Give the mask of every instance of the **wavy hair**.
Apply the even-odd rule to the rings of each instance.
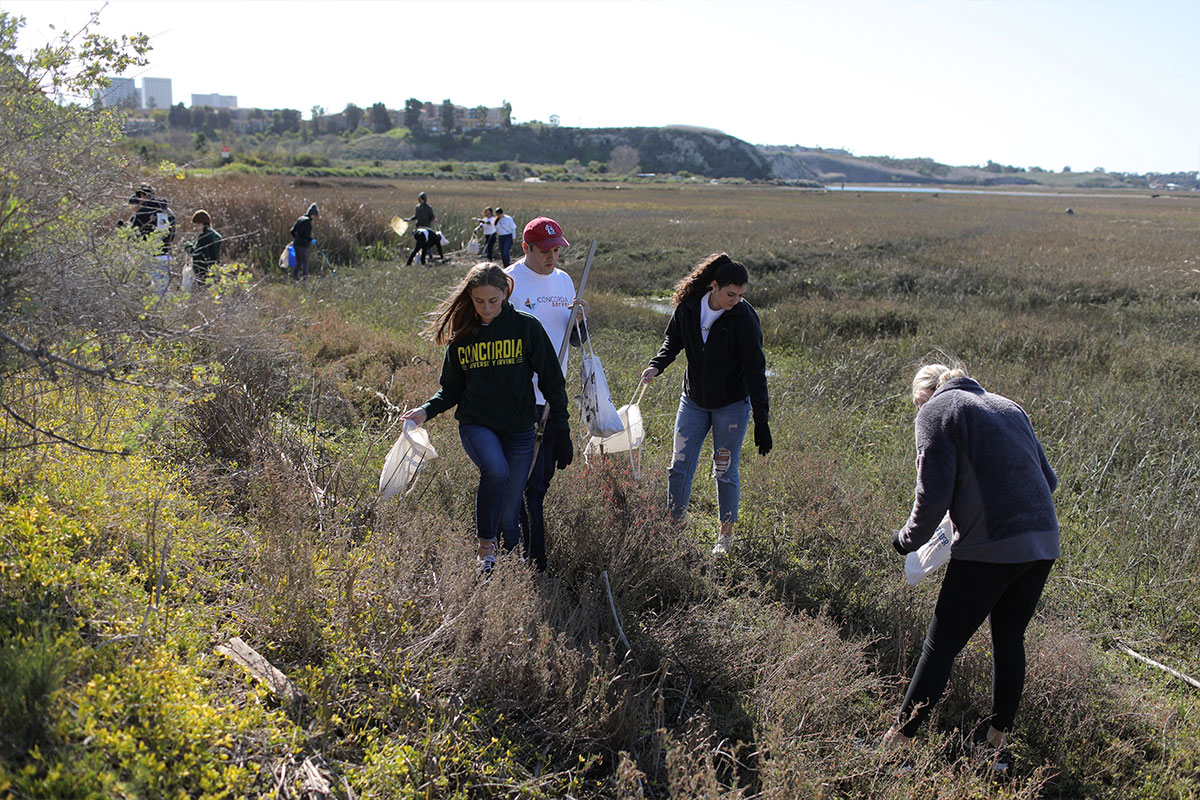
[[[965,368],[958,364],[951,366],[939,363],[923,365],[917,372],[913,379],[912,388],[913,399],[917,402],[923,402],[922,398],[926,400],[941,386],[948,381],[960,377],[968,377]]]
[[[493,262],[481,262],[473,266],[436,309],[428,314],[429,322],[421,333],[440,345],[450,345],[479,331],[483,324],[475,310],[470,294],[472,289],[490,285],[504,291],[506,300],[511,296],[513,289],[513,279],[505,273],[501,266]]]
[[[676,284],[672,300],[673,305],[677,306],[684,301],[695,296],[701,296],[707,292],[711,283],[715,280],[720,288],[731,284],[742,286],[748,284],[749,276],[746,267],[741,263],[733,260],[728,254],[722,252],[712,254],[702,259],[690,273]]]

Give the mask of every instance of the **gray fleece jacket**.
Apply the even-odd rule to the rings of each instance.
[[[947,510],[960,536],[950,551],[954,559],[998,563],[1019,563],[1060,557],[1059,532],[1052,496],[1058,481],[1023,409],[1010,399],[984,391],[974,379],[963,377],[943,383],[920,410],[915,421],[917,483],[913,508],[905,526],[895,534],[893,543],[900,552],[913,552],[930,539]]]

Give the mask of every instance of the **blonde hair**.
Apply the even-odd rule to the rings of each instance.
[[[482,286],[491,286],[504,291],[506,301],[513,291],[513,279],[503,271],[501,266],[492,262],[479,262],[467,274],[429,316],[429,322],[422,332],[440,345],[450,344],[481,329],[482,323],[474,308],[469,291]]]
[[[967,376],[965,369],[960,366],[951,367],[938,363],[922,366],[917,372],[912,383],[912,392],[914,401],[920,403],[928,400],[934,391],[949,380]]]

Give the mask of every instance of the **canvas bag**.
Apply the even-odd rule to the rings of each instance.
[[[957,541],[958,535],[947,513],[930,539],[916,551],[907,554],[905,561],[905,573],[909,584],[914,586],[930,574],[946,564],[950,558],[953,544]]]
[[[624,430],[624,425],[613,402],[601,362],[594,352],[590,338],[582,345],[583,354],[581,360],[581,391],[577,399],[581,412],[590,435],[601,438],[611,436]]]
[[[639,381],[629,404],[623,406],[617,409],[617,414],[625,429],[607,437],[591,436],[584,453],[585,461],[591,452],[610,453],[630,452],[630,463],[635,479],[640,480],[640,455],[645,433],[643,417],[640,411],[639,403],[648,385]]]
[[[437,458],[437,452],[430,442],[427,431],[410,420],[405,420],[401,434],[391,448],[384,462],[379,481],[379,489],[383,500],[402,492],[406,495],[415,488],[417,475],[425,462]]]

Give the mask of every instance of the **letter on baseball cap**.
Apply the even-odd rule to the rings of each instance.
[[[546,217],[539,217],[529,222],[525,227],[523,233],[523,241],[528,244],[534,246],[543,251],[548,251],[557,246],[570,247],[569,243],[562,235],[561,227],[553,219]]]

